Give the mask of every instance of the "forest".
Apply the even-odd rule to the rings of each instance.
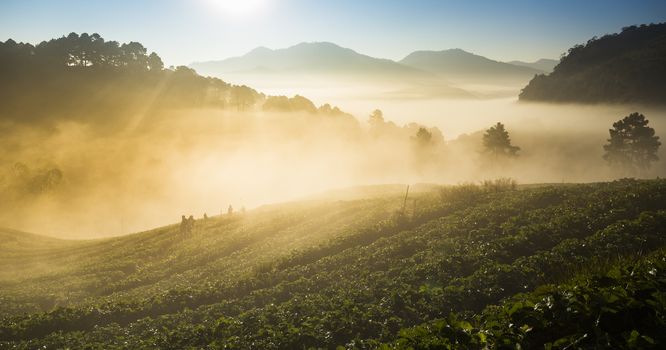
[[[568,50],[552,73],[545,75],[536,75],[520,93],[520,100],[527,101],[571,102],[588,103],[639,103],[663,105],[665,101],[662,92],[666,90],[666,23],[624,27],[620,33],[605,35],[599,38],[595,37],[589,40],[583,45],[576,45]]]
[[[62,119],[82,119],[86,122],[105,125],[110,119],[116,124],[119,117],[140,109],[148,115],[166,109],[209,106],[223,108],[243,109],[256,104],[263,96],[253,89],[243,86],[233,86],[219,79],[201,77],[192,69],[182,66],[165,69],[161,58],[154,52],[148,54],[146,48],[138,42],[120,43],[113,41],[107,41],[98,34],[71,33],[66,36],[41,42],[37,45],[18,43],[11,39],[0,43],[0,101],[3,121],[30,123],[48,122],[53,123]]]

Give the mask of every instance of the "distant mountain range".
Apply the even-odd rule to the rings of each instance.
[[[501,80],[517,82],[524,84],[535,75],[550,71],[536,66],[547,68],[552,60],[542,60],[535,62],[532,68],[529,63],[515,64],[496,61],[458,49],[439,51],[416,51],[398,62],[391,60],[372,57],[328,42],[316,42],[314,43],[303,43],[286,48],[273,50],[265,47],[259,47],[242,56],[222,60],[194,63],[189,66],[202,75],[216,76],[224,79],[231,78],[261,77],[267,79],[295,80],[304,76],[315,79],[321,76],[332,76],[336,78],[363,82],[380,80],[411,84],[421,90],[429,90],[429,95],[458,93],[462,91],[451,86],[462,82],[491,83]]]
[[[440,51],[419,51],[412,53],[400,61],[401,64],[438,74],[448,79],[461,80],[488,81],[494,81],[498,79],[526,80],[544,71],[531,68],[492,60],[482,56],[476,55],[460,49],[451,49]]]
[[[254,74],[289,73],[334,74],[392,75],[405,76],[424,76],[425,72],[416,69],[387,59],[380,59],[358,53],[350,49],[341,47],[335,44],[326,42],[304,43],[282,49],[273,50],[263,47],[257,48],[242,56],[230,58],[224,60],[194,63],[189,66],[204,75],[219,75],[227,73],[237,74],[242,73]]]
[[[542,71],[546,73],[552,72],[554,68],[559,62],[559,60],[551,59],[540,59],[534,62],[528,62],[520,61],[516,60],[507,62],[507,63],[518,66],[522,66],[531,68]]]

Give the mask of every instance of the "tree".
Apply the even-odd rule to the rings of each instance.
[[[244,85],[240,86],[233,86],[231,89],[230,104],[236,106],[238,110],[242,111],[252,106],[255,102],[256,91]]]
[[[161,71],[164,67],[163,61],[161,59],[155,52],[153,52],[148,56],[147,60],[148,68],[152,71]]]
[[[498,122],[495,126],[490,127],[483,136],[483,140],[484,152],[493,156],[493,159],[497,159],[500,157],[516,157],[517,153],[520,149],[519,147],[511,145],[509,134],[502,123]]]
[[[372,126],[384,124],[383,112],[381,110],[377,109],[372,112],[372,113],[369,117],[369,124]]]
[[[429,165],[433,159],[434,155],[434,147],[433,133],[424,127],[419,127],[415,135],[411,136],[412,146],[414,154],[414,164],[417,171],[422,172],[425,166]]]
[[[423,148],[425,148],[431,145],[433,141],[433,137],[432,133],[425,128],[421,126],[415,136],[412,137],[412,139],[418,147]]]
[[[609,129],[610,137],[607,144],[603,146],[605,153],[603,157],[612,166],[618,167],[631,172],[638,171],[643,172],[650,168],[650,163],[658,160],[657,151],[661,143],[658,136],[655,136],[655,130],[648,126],[649,120],[642,114],[634,112],[613,124],[613,129]]]
[[[395,135],[401,131],[399,127],[394,123],[385,121],[382,110],[376,109],[371,114],[368,119],[368,123],[370,127],[370,134],[374,137],[390,137],[391,135]]]
[[[130,42],[122,45],[120,47],[122,54],[121,58],[123,66],[130,68],[138,70],[143,70],[147,69],[148,63],[147,49],[141,44],[137,42]]]

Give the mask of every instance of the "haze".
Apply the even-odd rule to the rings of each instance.
[[[0,118],[0,194],[0,226],[65,238],[93,238],[127,234],[177,222],[182,215],[218,215],[232,205],[236,210],[306,198],[335,189],[374,184],[455,184],[509,176],[522,184],[560,182],[595,182],[618,178],[601,156],[612,123],[636,111],[643,112],[662,139],[666,128],[666,110],[653,104],[554,104],[518,102],[518,95],[535,75],[550,72],[529,63],[540,59],[557,60],[568,48],[595,36],[617,31],[628,24],[658,21],[665,10],[663,2],[564,2],[539,8],[536,2],[504,2],[492,21],[485,16],[501,6],[494,2],[482,2],[476,7],[456,2],[367,2],[305,3],[301,1],[257,0],[242,3],[204,0],[192,2],[143,2],[130,12],[130,1],[92,4],[8,1],[0,5],[0,31],[4,37],[35,44],[73,32],[102,32],[108,40],[139,41],[162,56],[167,64],[188,64],[204,76],[215,76],[231,84],[247,85],[263,94],[256,105],[245,108],[187,106],[146,113],[152,96],[141,96],[146,105],[124,105],[121,112],[90,121],[85,112],[67,109],[65,118],[31,119],[33,109],[48,114],[37,102],[40,97],[30,88],[21,93],[25,108],[21,119]],[[500,121],[510,132],[512,143],[520,148],[519,157],[499,166],[489,166],[482,156],[482,133]],[[334,118],[301,111],[282,112],[261,108],[268,96],[305,96],[318,107],[329,103],[352,115]],[[62,172],[62,183],[46,192],[28,193],[19,189],[17,172],[39,179],[53,169]],[[454,57],[449,62],[464,62],[471,56],[480,63],[474,67],[428,65],[427,59],[409,59],[411,51],[437,58]],[[421,127],[432,134],[432,143],[423,150],[415,138]],[[656,162],[642,177],[666,176],[665,162]],[[100,15],[107,12],[127,11],[127,27],[109,21],[120,17]],[[608,12],[603,21],[590,21],[588,15],[601,5]],[[383,122],[368,123],[375,110],[382,111]],[[454,10],[462,19],[438,18]],[[280,56],[284,66],[266,66]],[[104,90],[91,94],[113,100]],[[471,75],[479,66],[489,73]],[[566,7],[581,6],[573,15]],[[657,156],[666,160],[662,147]],[[337,14],[341,21],[331,24]]]

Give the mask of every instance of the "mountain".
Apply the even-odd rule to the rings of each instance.
[[[607,35],[600,38],[592,38],[585,44],[572,47],[550,74],[537,76],[529,82],[520,95],[520,100],[527,101],[569,102],[588,103],[627,103],[666,104],[664,93],[666,89],[666,23],[626,27],[619,33]]]
[[[436,73],[448,79],[485,81],[508,80],[524,80],[543,72],[534,68],[518,66],[507,63],[492,60],[485,57],[470,53],[461,49],[451,49],[440,51],[417,51],[410,54],[399,62],[407,66]]]
[[[545,73],[549,73],[553,71],[554,67],[560,62],[558,60],[550,59],[540,59],[534,62],[526,62],[517,60],[506,62],[513,65],[520,66],[528,67],[534,69],[539,70]]]
[[[510,64],[496,61],[458,49],[439,51],[418,51],[409,55],[399,62],[372,57],[328,42],[302,43],[286,48],[275,50],[263,47],[259,47],[242,56],[217,61],[197,62],[188,66],[205,76],[215,76],[239,84],[247,84],[265,91],[308,91],[307,95],[313,95],[321,91],[315,91],[311,93],[307,90],[313,86],[339,87],[357,97],[360,92],[349,90],[350,83],[357,88],[368,88],[362,93],[379,94],[384,97],[430,98],[445,97],[472,97],[493,96],[498,93],[492,89],[486,91],[478,85],[471,87],[479,91],[472,93],[455,84],[465,84],[510,85],[513,89],[503,93],[515,94],[532,76],[545,72],[538,69]],[[328,101],[336,96],[324,96]]]
[[[239,84],[246,84],[262,90],[282,94],[286,91],[294,91],[312,96],[321,93],[321,89],[309,90],[313,87],[327,86],[328,91],[337,91],[331,95],[320,96],[325,100],[330,100],[340,96],[340,91],[345,92],[356,98],[362,93],[374,96],[387,96],[430,97],[434,96],[461,97],[473,97],[468,91],[450,86],[448,82],[425,71],[404,65],[391,60],[372,57],[328,42],[316,42],[312,43],[302,43],[286,48],[273,50],[263,47],[257,48],[242,56],[218,61],[198,62],[188,66],[205,76],[214,76]]]
[[[274,50],[263,47],[257,48],[240,57],[235,57],[219,61],[200,62],[189,65],[202,75],[221,76],[231,73],[257,73],[261,74],[282,73],[342,74],[357,74],[370,75],[375,74],[409,76],[407,75],[425,76],[424,72],[402,65],[390,60],[371,57],[337,45],[329,42],[316,42],[312,43],[302,43],[286,48]]]
[[[365,348],[430,349],[563,348],[575,342],[576,348],[664,348],[663,315],[666,299],[666,179],[648,180],[622,180],[609,183],[514,187],[498,182],[483,186],[423,187],[405,201],[404,186],[358,190],[368,195],[358,200],[339,193],[332,198],[277,204],[244,213],[197,219],[191,232],[181,232],[178,224],[121,237],[63,244],[31,250],[9,244],[0,246],[0,348],[6,349],[246,349]]]

